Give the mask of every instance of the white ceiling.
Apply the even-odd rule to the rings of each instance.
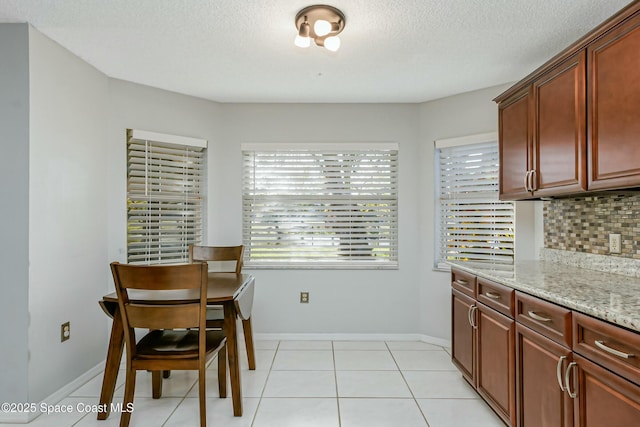
[[[26,22],[111,77],[222,102],[421,102],[521,79],[554,55],[626,5],[630,0],[336,0],[328,2],[346,14],[346,27],[341,35],[342,47],[336,54],[314,46],[304,50],[292,45],[296,32],[294,21],[297,10],[315,3],[303,0],[0,0],[0,22]]]

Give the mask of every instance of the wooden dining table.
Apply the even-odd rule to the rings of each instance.
[[[233,405],[234,416],[243,416],[241,383],[236,322],[238,318],[245,320],[250,319],[253,300],[255,278],[251,274],[244,274],[209,272],[208,277],[207,304],[214,305],[222,305],[224,310],[224,326],[227,342],[227,354]],[[122,320],[119,310],[117,293],[113,292],[105,296],[98,302],[106,314],[113,319],[104,372],[99,405],[98,420],[105,420],[109,415],[124,345],[124,333]],[[129,290],[129,299],[136,302],[157,303],[199,301],[199,292],[195,290],[163,291]]]

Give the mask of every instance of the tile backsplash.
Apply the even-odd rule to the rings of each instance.
[[[544,248],[604,255],[610,255],[629,258],[640,259],[640,192],[618,192],[610,194],[602,193],[594,195],[549,200],[544,202]],[[621,235],[622,245],[620,254],[609,254],[609,235],[613,233]]]

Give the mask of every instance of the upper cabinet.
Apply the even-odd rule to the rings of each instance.
[[[640,186],[640,17],[636,17],[612,31],[588,47],[589,69],[588,119],[589,123],[589,151],[591,158],[589,165],[589,189],[606,189],[620,187]]]
[[[640,139],[640,105],[640,2],[635,2],[495,99],[499,111],[500,199],[505,200],[517,200],[577,194],[592,190],[616,189],[640,186]]]

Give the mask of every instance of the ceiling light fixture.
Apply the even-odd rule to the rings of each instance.
[[[331,51],[337,51],[340,46],[340,39],[338,35],[344,29],[345,23],[345,16],[341,11],[334,7],[326,5],[313,5],[300,10],[296,16],[295,22],[298,32],[294,43],[297,47],[306,48],[310,46],[312,38],[316,45],[323,47]]]

